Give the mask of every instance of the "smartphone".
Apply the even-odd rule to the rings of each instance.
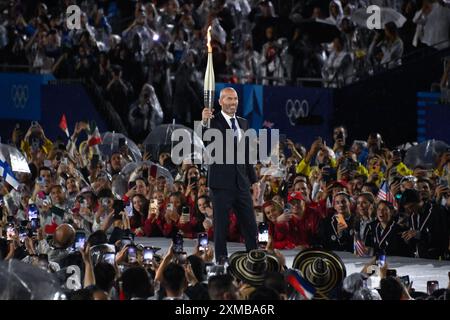
[[[96,168],[98,167],[99,159],[99,155],[95,154],[92,156],[91,163],[91,168]]]
[[[48,257],[48,255],[46,254],[39,254],[38,257],[38,262],[39,266],[45,269],[49,268],[48,267],[49,262]]]
[[[83,248],[84,248],[86,240],[86,235],[84,231],[77,231],[75,236],[75,240],[73,245],[73,249],[78,251],[79,250]]]
[[[260,222],[258,225],[258,242],[261,244],[267,244],[267,243],[269,240],[269,231],[268,224],[264,222]]]
[[[428,295],[432,295],[434,291],[435,291],[439,289],[439,282],[435,280],[431,280],[433,281],[427,281],[427,293]]]
[[[22,226],[20,226],[19,229],[19,238],[20,242],[24,242],[28,235],[28,231],[26,227]]]
[[[172,203],[168,203],[167,206],[167,208],[165,209],[172,211],[173,211],[174,207]]]
[[[124,211],[126,212],[128,217],[132,217],[133,215],[133,208],[131,202],[130,203],[130,204],[124,207]]]
[[[200,251],[205,251],[207,247],[209,242],[208,238],[208,234],[206,233],[199,233],[198,236],[198,246]]]
[[[397,270],[395,269],[387,269],[386,276],[387,277],[397,277]]]
[[[185,206],[183,206],[182,209],[182,215],[185,220],[190,220],[190,211],[189,207]]]
[[[381,267],[383,267],[385,264],[386,260],[386,256],[383,254],[379,255],[377,255],[376,262],[377,265]]]
[[[173,249],[174,253],[178,254],[183,252],[184,251],[183,247],[184,239],[183,241],[183,236],[179,233],[177,233],[174,238],[173,241]]]
[[[399,277],[399,279],[402,283],[404,286],[408,288],[410,284],[410,279],[408,275],[404,276]]]
[[[154,252],[153,248],[149,247],[145,247],[143,253],[143,263],[148,265],[152,263]]]
[[[128,259],[128,263],[132,264],[137,262],[137,249],[134,245],[130,245],[128,248],[127,253]]]
[[[104,209],[107,209],[109,204],[109,200],[108,198],[104,198],[101,200],[101,204]]]
[[[31,232],[32,236],[38,235],[37,234],[37,229],[41,228],[40,227],[40,219],[36,218],[37,219],[31,219]]]
[[[133,245],[133,241],[130,238],[126,237],[128,238],[123,238],[121,239],[121,243],[122,247],[126,246],[127,245]]]
[[[102,255],[102,257],[101,261],[108,263],[114,266],[115,264],[115,253],[106,253]]]
[[[6,229],[7,239],[8,240],[13,240],[14,236],[16,235],[16,231],[15,226],[13,223],[9,223]]]
[[[31,222],[32,219],[37,219],[39,214],[37,206],[34,204],[30,204],[28,208],[28,218]]]

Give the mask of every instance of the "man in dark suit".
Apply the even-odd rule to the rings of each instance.
[[[238,105],[238,97],[236,91],[232,88],[228,87],[223,89],[220,93],[219,103],[222,110],[214,116],[212,110],[207,108],[203,109],[202,116],[202,124],[204,131],[210,118],[210,128],[219,130],[222,134],[224,143],[223,150],[224,161],[221,163],[213,163],[209,165],[208,174],[208,185],[212,194],[213,210],[214,240],[216,261],[220,262],[227,258],[227,250],[226,243],[230,209],[233,209],[237,217],[241,232],[244,237],[247,251],[257,248],[257,229],[252,199],[250,191],[251,186],[258,191],[257,179],[253,164],[250,164],[247,157],[249,148],[247,140],[244,136],[244,132],[248,129],[248,124],[246,119],[239,117],[235,115]],[[236,146],[242,143],[245,143],[245,149],[247,153],[243,164],[238,164],[242,161],[236,161],[236,150],[242,150]],[[232,144],[226,144],[226,129],[232,130],[232,136],[234,140]],[[235,152],[234,163],[225,163],[225,157],[231,152]]]

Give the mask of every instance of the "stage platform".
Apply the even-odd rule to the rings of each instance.
[[[426,292],[426,285],[428,280],[438,280],[440,288],[446,288],[449,282],[448,273],[450,270],[450,261],[442,261],[422,259],[417,259],[401,257],[387,257],[387,262],[390,269],[396,269],[399,276],[409,275],[411,281],[413,281],[413,287],[418,291]],[[336,252],[341,258],[346,265],[347,275],[356,272],[360,272],[364,265],[371,260],[368,258],[361,258],[347,252]],[[163,254],[166,252],[171,240],[167,238],[147,238],[143,237],[134,239],[136,244],[142,244],[146,246],[152,246],[159,247],[162,249],[158,253]],[[291,267],[294,258],[299,250],[281,250],[285,257],[287,266]],[[240,250],[245,250],[244,244],[240,243],[228,243],[228,255]],[[184,239],[184,248],[187,253],[191,254],[196,244],[196,240]]]

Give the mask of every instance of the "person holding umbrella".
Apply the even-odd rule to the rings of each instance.
[[[392,68],[396,66],[401,64],[401,58],[403,54],[403,42],[400,38],[398,34],[398,30],[396,24],[393,22],[389,22],[385,24],[384,31],[384,39],[381,39],[381,33],[376,33],[374,38],[370,46],[369,51],[369,57],[374,55],[374,52],[376,47],[382,50],[374,57],[379,63],[382,67]]]

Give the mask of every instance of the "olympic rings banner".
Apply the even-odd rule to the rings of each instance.
[[[284,134],[293,141],[301,143],[308,146],[314,141],[317,136],[323,137],[330,146],[332,144],[331,135],[334,114],[333,97],[334,89],[316,88],[290,87],[281,86],[275,87],[271,86],[251,85],[216,83],[216,102],[219,97],[220,90],[227,86],[231,86],[237,91],[239,98],[239,102],[238,115],[245,117],[253,129],[259,129],[263,127],[271,128],[280,130],[280,134]],[[216,105],[215,109],[220,111],[220,106]]]
[[[41,85],[45,84],[54,77],[50,75],[40,75],[21,73],[0,73],[0,118],[7,119],[34,120],[40,120],[41,116]]]

